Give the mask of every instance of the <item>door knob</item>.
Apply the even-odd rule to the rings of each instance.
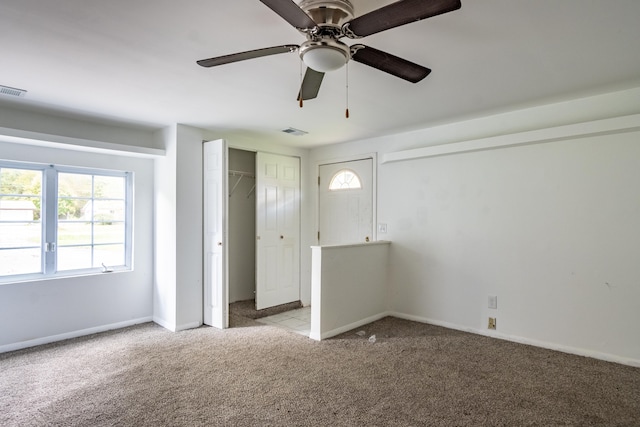
[[[370,238],[367,236],[366,235],[365,242],[370,242]]]
[[[218,246],[222,246],[222,242],[218,242],[217,244]]]

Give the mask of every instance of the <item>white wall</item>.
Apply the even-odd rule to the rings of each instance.
[[[203,319],[202,238],[202,130],[184,125],[175,125],[156,133],[156,146],[165,150],[165,156],[156,158],[155,164],[155,181],[156,185],[155,198],[155,278],[153,300],[155,322],[172,331],[177,331],[201,326]]]
[[[0,352],[7,351],[151,320],[152,313],[153,243],[153,161],[149,159],[89,153],[0,142],[0,159],[134,171],[134,271],[17,283],[0,285]]]
[[[177,324],[177,270],[176,265],[177,248],[176,235],[177,219],[177,184],[176,180],[177,168],[177,131],[176,126],[172,126],[155,133],[157,147],[165,150],[165,156],[156,158],[154,168],[154,244],[153,249],[154,253],[153,320],[167,329],[176,330]]]
[[[310,338],[318,340],[325,339],[364,325],[389,315],[388,283],[389,241],[341,245],[312,247],[312,294]]]
[[[41,109],[34,111],[26,109],[10,108],[6,106],[0,105],[0,127],[48,134],[72,138],[81,138],[121,145],[125,147],[139,147],[152,148],[154,141],[152,129],[138,126],[129,126],[120,122],[103,120],[99,122],[94,119],[90,120],[85,117],[72,117],[51,111],[45,111]]]
[[[388,223],[388,234],[377,237],[391,241],[392,309],[404,317],[557,349],[640,366],[640,341],[636,327],[640,322],[640,270],[636,267],[640,256],[640,127],[619,133],[614,131],[544,143],[379,164],[378,173],[378,222]],[[514,131],[545,129],[553,133],[556,126],[610,117],[613,110],[621,115],[640,113],[639,90],[635,89],[438,127],[416,132],[312,150],[311,162],[377,150],[382,160],[385,153],[441,143],[484,137],[509,134],[505,129]],[[487,309],[488,295],[498,295],[498,310]],[[486,328],[488,316],[497,317],[497,331],[489,332]],[[521,139],[513,134],[513,142]]]
[[[177,193],[176,206],[177,217],[176,234],[177,244],[176,248],[177,280],[176,286],[177,292],[177,330],[200,326],[203,321],[203,210],[202,146],[203,140],[202,130],[187,126],[178,125],[177,164]]]
[[[640,272],[636,266],[640,256],[640,167],[640,133],[636,132],[393,163],[380,167],[381,195],[380,218],[388,221],[389,239],[394,242],[391,260],[395,311],[477,330],[485,330],[488,316],[497,317],[498,331],[503,335],[640,360],[640,341],[637,337],[637,326],[640,321]],[[488,295],[498,295],[498,310],[487,310]]]

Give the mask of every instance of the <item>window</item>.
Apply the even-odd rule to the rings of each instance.
[[[125,172],[8,162],[0,161],[0,280],[29,279],[116,270],[131,269],[132,227],[132,173]]]
[[[358,176],[354,171],[347,169],[342,169],[335,174],[332,178],[329,185],[329,190],[333,191],[338,190],[358,189],[362,188],[360,180]]]

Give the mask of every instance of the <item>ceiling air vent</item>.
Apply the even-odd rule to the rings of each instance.
[[[27,91],[26,90],[0,85],[0,94],[2,95],[6,95],[20,97],[26,96],[25,95]]]
[[[293,135],[298,136],[302,136],[308,134],[308,132],[290,127],[289,128],[282,130],[282,132]]]

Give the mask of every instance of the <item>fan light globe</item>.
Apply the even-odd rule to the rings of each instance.
[[[323,40],[321,41],[308,41],[302,44],[300,48],[300,56],[305,65],[318,72],[327,72],[336,70],[344,66],[350,57],[350,51],[348,46],[342,43],[330,40]]]
[[[342,67],[346,64],[346,58],[343,52],[329,47],[317,47],[306,51],[302,59],[304,63],[309,67],[318,72],[327,72],[336,70]]]

